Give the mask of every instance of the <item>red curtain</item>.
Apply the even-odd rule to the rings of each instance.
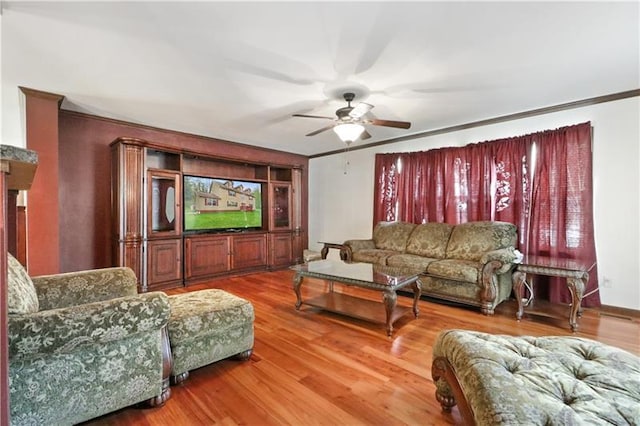
[[[393,221],[397,220],[408,221],[412,221],[408,214],[414,199],[409,196],[413,191],[412,175],[405,165],[412,167],[409,163],[411,153],[394,153],[392,154],[377,154],[375,158],[375,172],[376,180],[374,198],[374,225],[380,221]]]
[[[421,208],[414,208],[413,223],[430,222],[436,222],[459,223],[466,222],[466,204],[468,196],[466,188],[468,177],[464,150],[460,148],[452,148],[448,149],[438,149],[424,152],[416,153],[414,157],[416,174],[416,185],[414,195],[415,200],[421,204]]]
[[[494,213],[492,220],[503,221],[515,224],[518,230],[518,246],[521,252],[525,252],[528,245],[530,201],[530,193],[531,189],[529,175],[531,151],[534,137],[530,135],[520,137],[501,139],[494,144],[486,142],[494,147],[494,161],[496,170],[495,177],[495,192],[493,205]]]
[[[536,136],[537,151],[532,193],[531,227],[528,252],[558,258],[579,259],[587,263],[595,263],[596,259],[593,218],[591,127],[590,122],[541,133]],[[552,302],[571,303],[571,298],[564,285],[550,285],[548,299]],[[590,272],[590,277],[585,294],[598,287],[597,267]],[[583,299],[583,306],[600,306],[599,294],[595,293]]]
[[[590,122],[554,130],[458,147],[436,149],[424,152],[376,154],[376,182],[374,202],[374,222],[399,220],[416,223],[432,222],[461,223],[480,220],[498,220],[514,223],[518,230],[518,247],[521,252],[590,261],[595,262],[595,247],[593,231],[591,129]],[[569,290],[563,285],[550,286],[548,298],[553,302],[570,302]],[[583,299],[583,306],[600,306],[600,300],[597,292]],[[597,287],[597,271],[592,269],[587,292]],[[534,161],[531,148],[535,145],[537,151],[533,183],[530,179],[531,168]]]

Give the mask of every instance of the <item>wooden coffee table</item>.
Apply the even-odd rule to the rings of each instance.
[[[418,273],[404,270],[365,263],[350,263],[342,261],[326,260],[319,260],[291,267],[295,272],[293,280],[293,289],[297,297],[296,306],[297,311],[304,304],[325,310],[369,321],[379,322],[381,308],[379,302],[361,298],[333,291],[333,282],[351,286],[382,292],[382,300],[386,315],[384,320],[388,337],[393,334],[393,322],[411,310],[416,318],[419,314],[418,303],[421,293],[421,286]],[[303,302],[300,291],[305,276],[330,281],[329,292]],[[396,291],[406,287],[411,287],[414,293],[413,308],[397,306],[397,295]]]

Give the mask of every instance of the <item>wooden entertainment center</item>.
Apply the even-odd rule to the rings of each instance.
[[[281,268],[302,262],[302,253],[306,243],[306,231],[303,225],[303,180],[306,170],[300,165],[277,165],[218,157],[201,153],[169,148],[138,139],[121,137],[111,143],[112,177],[113,258],[117,264],[131,267],[139,278],[140,291],[148,291],[182,286],[220,277]],[[237,229],[208,232],[184,231],[185,214],[191,214],[193,206],[183,206],[183,176],[195,176],[232,181],[237,180],[257,183],[260,187],[261,226],[247,230]]]

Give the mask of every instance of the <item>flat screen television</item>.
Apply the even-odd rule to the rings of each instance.
[[[206,177],[198,176],[184,175],[183,180],[184,207],[183,214],[185,232],[243,231],[242,230],[262,229],[262,184],[257,182]]]

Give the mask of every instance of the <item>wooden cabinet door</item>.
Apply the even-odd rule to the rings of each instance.
[[[182,231],[182,225],[181,220],[182,216],[181,203],[182,194],[180,177],[179,173],[153,170],[148,172],[147,177],[147,236],[179,236]]]
[[[267,233],[259,233],[261,234],[243,235],[236,235],[232,236],[232,269],[241,269],[264,266],[267,265]]]
[[[273,233],[269,235],[270,241],[270,245],[269,249],[270,255],[270,260],[269,264],[273,267],[289,265],[292,263],[292,252],[293,242],[291,233]]]
[[[168,239],[166,240],[153,240],[147,242],[147,248],[148,252],[147,259],[147,286],[151,287],[155,284],[181,280],[182,276],[181,247],[181,239]]]
[[[291,229],[292,222],[291,207],[292,195],[291,184],[287,183],[273,183],[270,187],[270,230],[287,230]]]
[[[186,274],[187,279],[228,272],[231,268],[229,236],[199,236],[185,238]]]
[[[300,168],[294,168],[292,171],[292,229],[293,231],[292,264],[299,264],[303,262],[303,251],[308,246],[306,232],[305,222],[303,222],[303,216],[306,217],[306,212],[303,212],[303,205],[307,206],[303,201],[302,197],[303,191],[303,170]]]

